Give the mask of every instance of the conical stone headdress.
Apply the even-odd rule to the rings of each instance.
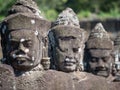
[[[79,22],[79,18],[78,20],[77,16],[71,8],[67,8],[61,12],[58,17],[54,24],[55,25],[67,25],[80,27]]]
[[[41,16],[41,11],[40,11],[38,6],[37,6],[36,2],[35,2],[32,0],[17,0],[15,4],[16,5],[11,6],[13,7],[8,11],[9,16],[10,14],[23,13],[31,13],[36,15],[40,17],[41,18],[43,18],[42,14]]]
[[[109,36],[109,35],[105,30],[102,24],[100,23],[98,23],[91,32],[89,38],[87,42],[87,48],[90,49],[90,48],[93,49],[97,48],[104,49],[112,49],[113,47],[113,43]]]

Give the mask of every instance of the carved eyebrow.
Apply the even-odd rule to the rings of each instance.
[[[67,40],[76,39],[76,37],[72,36],[63,36],[65,37],[62,36],[57,37],[62,40]]]
[[[17,42],[19,40],[15,39],[10,39],[10,41],[16,41]]]

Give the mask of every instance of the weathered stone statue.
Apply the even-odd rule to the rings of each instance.
[[[45,61],[45,62],[48,61],[49,63],[48,50],[48,41],[47,34],[49,29],[51,25],[51,23],[43,18],[40,13],[40,9],[39,11],[37,4],[32,0],[17,0],[16,4],[14,5],[13,6],[9,11],[9,16],[3,21],[1,25],[2,31],[1,36],[4,33],[5,29],[30,29],[36,31],[37,34],[38,32],[41,33],[42,39],[42,44],[43,42],[42,49],[43,51],[42,56],[43,60],[42,58],[43,63]],[[5,41],[4,39],[3,41],[3,36],[4,37],[3,35],[2,38],[3,43],[1,44],[3,44],[2,47],[4,49],[3,52],[4,53],[3,57],[6,57],[5,55],[6,53],[4,45]],[[42,26],[42,30],[40,29]],[[4,60],[6,58],[2,59]],[[46,58],[48,60],[45,60]]]
[[[85,58],[87,61],[89,66],[87,67],[88,71],[93,73],[94,74],[98,76],[104,77],[106,80],[109,87],[109,89],[107,90],[119,90],[119,88],[118,88],[120,84],[119,82],[114,82],[117,81],[116,77],[113,76],[113,74],[116,74],[116,70],[115,63],[113,57],[113,48],[114,50],[113,45],[114,45],[108,34],[103,27],[101,23],[97,23],[99,24],[96,24],[95,28],[91,31],[90,35],[86,44],[86,50],[85,54],[86,58]]]
[[[79,21],[76,15],[71,8],[68,8],[66,9],[61,13],[59,15],[56,21],[55,20],[55,25],[49,33],[50,47],[51,45],[50,50],[49,52],[53,52],[51,54],[52,61],[50,62],[53,62],[55,66],[56,69],[59,70],[63,71],[68,72],[76,71],[79,66],[79,69],[83,69],[83,52],[85,45],[84,46],[85,40],[85,32],[84,30],[79,28]]]
[[[114,42],[114,50],[113,54],[115,62],[114,63],[114,70],[113,74],[114,74],[116,78],[115,81],[120,81],[120,34],[119,32]]]
[[[95,28],[91,31],[89,38],[86,45],[86,55],[89,67],[88,66],[89,71],[95,74],[100,76],[107,77],[111,74],[112,67],[113,61],[113,57],[112,59],[111,53],[113,49],[113,43],[110,39],[109,35],[108,34],[103,27],[101,23],[97,23],[99,24],[96,24]]]
[[[46,52],[47,53],[47,51],[45,51],[46,49],[44,49],[46,47],[44,46],[44,42],[43,41],[46,36],[46,33],[49,26],[45,27],[45,25],[50,25],[49,22],[46,21],[45,20],[41,19],[35,15],[33,14],[33,15],[32,14],[30,15],[28,13],[18,13],[13,15],[8,16],[4,21],[3,23],[3,26],[2,27],[4,27],[4,28],[2,28],[2,34],[1,34],[3,39],[2,39],[2,47],[3,47],[4,59],[3,60],[5,60],[5,58],[9,58],[10,59],[10,57],[12,57],[13,58],[14,57],[14,54],[15,54],[16,57],[16,54],[15,53],[13,53],[13,56],[10,56],[11,55],[10,52],[9,53],[5,53],[9,51],[8,49],[11,49],[12,47],[10,46],[11,44],[10,43],[11,43],[12,40],[10,40],[12,37],[13,36],[13,38],[17,38],[18,40],[17,41],[18,43],[20,43],[20,39],[22,39],[22,41],[21,42],[24,42],[25,41],[26,42],[25,38],[27,38],[27,39],[30,38],[30,40],[27,40],[31,42],[28,42],[28,43],[31,43],[32,42],[32,43],[35,43],[35,42],[39,43],[39,44],[36,44],[36,46],[35,47],[33,47],[33,49],[32,49],[32,47],[29,47],[29,45],[28,46],[29,48],[28,48],[28,53],[30,51],[30,49],[32,49],[33,50],[33,52],[30,53],[31,55],[34,52],[36,56],[36,52],[38,53],[40,53],[41,50],[38,49],[41,49],[44,50],[44,52]],[[41,39],[41,42],[40,43],[38,41],[37,42],[35,37],[33,37],[33,35],[36,35],[37,38],[39,40],[39,38]],[[40,54],[37,55],[42,58],[42,57],[45,58],[46,57],[47,58],[47,54],[46,54],[46,56],[44,56],[42,55],[40,56]],[[28,35],[26,35],[26,37],[24,37],[22,35],[24,35],[25,32],[27,34],[28,33]],[[32,58],[35,59],[35,56],[30,58]],[[7,46],[7,43],[10,44],[10,45]],[[37,51],[34,51],[35,48]],[[8,61],[7,62],[9,63],[9,61],[11,62],[10,60]],[[40,27],[43,27],[43,28],[40,28]],[[12,33],[14,31],[15,33]],[[40,33],[41,35],[38,35]],[[6,36],[9,36],[9,37],[6,37]],[[38,37],[38,36],[41,36],[41,37]],[[16,47],[19,47],[15,45]],[[16,30],[17,32],[15,32]],[[30,31],[30,33],[28,33]],[[22,39],[22,37],[24,38]],[[39,46],[39,48],[37,48]],[[10,57],[8,57],[9,55]],[[44,25],[43,25],[44,22]],[[10,32],[10,33],[7,32]],[[19,33],[16,33],[19,32]],[[7,34],[10,34],[10,35]],[[27,43],[24,43],[27,44]],[[14,46],[14,45],[11,45]],[[32,35],[32,34],[34,34]],[[15,37],[15,36],[17,36]],[[29,36],[27,37],[27,36]],[[18,37],[20,37],[18,38]],[[9,42],[9,41],[11,41]],[[39,45],[39,44],[41,44]],[[8,47],[9,46],[9,48]],[[18,49],[16,48],[16,49]],[[17,53],[17,51],[16,52]],[[22,22],[22,23],[21,22]],[[14,36],[13,35],[14,35]],[[35,39],[35,40],[34,39]],[[8,41],[9,40],[9,41]],[[14,42],[13,42],[14,43]],[[43,47],[44,47],[44,48]],[[13,50],[13,49],[12,49]]]

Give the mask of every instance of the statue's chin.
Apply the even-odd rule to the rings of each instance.
[[[50,65],[43,65],[44,69],[47,70],[50,68]]]
[[[100,71],[96,73],[98,76],[108,77],[109,75],[108,71]]]
[[[23,71],[27,71],[33,68],[34,67],[33,63],[29,63],[28,65],[28,63],[26,64],[25,62],[20,64],[14,62],[13,64],[12,62],[12,66],[17,70]]]
[[[76,66],[74,65],[72,66],[64,66],[63,71],[68,72],[72,72],[76,70]]]

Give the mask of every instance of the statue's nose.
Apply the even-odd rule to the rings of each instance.
[[[98,63],[98,67],[104,68],[105,67],[103,62],[102,59],[99,59]]]
[[[25,51],[25,49],[26,49],[22,43],[20,43],[19,46],[19,50]]]
[[[68,49],[67,53],[69,57],[74,57],[74,54],[72,50],[70,49]]]

